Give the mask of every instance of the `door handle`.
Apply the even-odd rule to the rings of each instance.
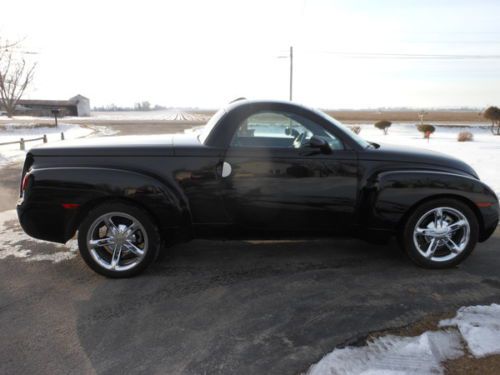
[[[224,161],[219,163],[216,168],[216,172],[222,177],[225,178],[231,175],[232,171],[232,169],[231,165],[227,162]]]

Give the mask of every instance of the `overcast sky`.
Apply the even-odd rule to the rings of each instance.
[[[92,105],[129,105],[144,100],[169,106],[218,107],[237,97],[288,99],[289,60],[278,56],[287,55],[289,46],[293,45],[295,54],[294,99],[305,104],[326,108],[409,107],[447,107],[500,105],[500,0],[422,0],[414,1],[378,0],[338,0],[152,1],[63,1],[17,0],[3,2],[0,35],[11,38],[27,37],[26,50],[39,52],[34,57],[38,62],[34,86],[28,94],[30,98],[52,99],[67,98],[79,93],[89,97]]]

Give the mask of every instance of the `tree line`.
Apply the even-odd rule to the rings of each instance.
[[[119,106],[113,103],[108,105],[100,106],[94,106],[93,111],[115,112],[130,111],[150,111],[170,109],[168,107],[156,104],[157,105],[153,105],[148,101],[143,101],[135,103],[133,107],[129,106]]]

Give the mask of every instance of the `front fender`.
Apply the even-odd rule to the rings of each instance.
[[[187,199],[175,182],[162,180],[157,177],[129,170],[109,168],[65,167],[35,169],[31,171],[30,183],[22,202],[18,207],[21,224],[39,229],[29,228],[26,232],[34,237],[59,242],[65,242],[72,237],[82,214],[97,202],[112,199],[124,199],[131,200],[145,207],[157,220],[161,229],[180,226],[189,222],[189,207]],[[73,204],[77,209],[68,210],[63,208],[64,203]]]
[[[363,192],[362,212],[368,213],[361,216],[363,224],[373,229],[379,229],[395,231],[408,212],[422,201],[436,197],[455,197],[468,203],[478,216],[481,232],[480,240],[487,239],[498,223],[498,200],[496,194],[485,184],[479,180],[463,175],[439,171],[406,170],[402,171],[391,171],[378,173],[368,180]]]

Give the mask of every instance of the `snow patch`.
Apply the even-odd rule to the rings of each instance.
[[[184,131],[185,134],[193,134],[197,135],[202,133],[205,127],[204,125],[200,126],[197,126],[186,129]]]
[[[441,364],[445,361],[459,358],[465,354],[463,342],[467,344],[469,351],[477,358],[500,353],[500,305],[494,304],[488,306],[473,306],[460,308],[454,318],[443,320],[439,323],[440,331],[428,331],[417,337],[402,337],[390,335],[384,336],[371,341],[364,347],[349,347],[334,350],[309,369],[307,375],[369,375],[444,374],[444,369]]]
[[[471,353],[476,357],[482,357],[494,354],[500,354],[500,305],[496,304],[488,306],[477,306],[463,307],[458,310],[456,316],[451,319],[440,321],[440,327],[457,326],[465,341]]]
[[[179,121],[208,121],[212,114],[210,111],[205,113],[202,109],[200,112],[194,111],[175,109],[166,109],[162,110],[138,111],[92,111],[90,116],[83,117],[71,116],[64,116],[62,120],[93,122],[91,120],[109,120],[113,121],[128,120],[156,120]],[[47,121],[48,117],[30,116],[15,116],[15,120],[30,121],[34,123],[42,121]],[[4,119],[7,121],[10,119]]]
[[[402,337],[389,335],[375,339],[363,347],[348,347],[341,349],[336,349],[310,368],[308,375],[368,375],[389,374],[394,375],[417,374],[421,375],[428,374],[443,374],[444,370],[440,363],[446,360],[458,358],[464,354],[461,344],[461,337],[457,331],[449,330],[450,331],[427,332],[417,337]]]
[[[48,143],[61,142],[61,132],[63,132],[66,140],[86,137],[96,132],[101,132],[102,128],[87,126],[83,127],[78,125],[66,124],[60,124],[56,127],[41,127],[29,128],[16,126],[15,124],[5,124],[5,130],[0,130],[0,143],[19,141],[22,138],[27,139],[38,138],[46,134]],[[21,161],[25,158],[26,152],[33,147],[39,145],[43,144],[43,139],[31,142],[26,142],[25,146],[26,150],[20,150],[19,143],[8,145],[0,145],[0,166],[5,165],[12,162]]]
[[[105,112],[92,112],[90,119],[107,120],[155,120],[178,121],[199,121],[204,122],[208,121],[212,114],[196,113],[188,112],[177,110],[154,110],[152,111],[127,111]]]
[[[0,212],[0,260],[10,257],[20,258],[26,261],[49,261],[56,263],[74,258],[77,255],[78,245],[76,240],[70,240],[64,245],[56,244],[45,241],[34,239],[25,234],[19,226],[16,210],[10,210],[8,211]],[[43,244],[49,244],[51,249],[55,249],[57,251],[43,252],[35,252],[32,249]]]

